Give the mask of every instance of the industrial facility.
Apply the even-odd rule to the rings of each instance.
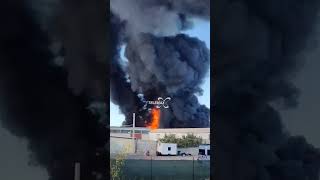
[[[177,137],[181,137],[190,134],[197,136],[202,138],[204,144],[210,144],[210,128],[178,128],[160,129],[150,130],[149,128],[141,127],[110,127],[110,151],[111,155],[116,154],[120,152],[124,149],[127,149],[128,153],[134,154],[138,154],[143,155],[147,151],[149,151],[151,155],[156,155],[157,144],[160,138],[162,138],[166,135],[170,135],[173,134]],[[187,152],[193,155],[198,155],[198,148],[186,148],[182,150]]]
[[[132,138],[132,133],[134,128],[135,138],[137,139],[148,140],[152,140],[156,141],[161,138],[162,138],[166,135],[173,134],[177,136],[175,137],[180,137],[185,136],[188,134],[192,134],[196,136],[201,137],[205,142],[206,143],[210,143],[210,128],[173,128],[150,130],[149,128],[141,127],[134,127],[136,128],[128,127],[110,127],[110,137],[114,138],[121,137]]]

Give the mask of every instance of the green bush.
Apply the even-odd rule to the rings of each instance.
[[[178,147],[183,148],[194,147],[198,147],[201,143],[202,145],[202,138],[200,137],[198,137],[192,134],[187,134],[186,136],[182,136],[182,138],[178,138],[173,134],[169,134],[168,136],[167,133],[164,137],[159,139],[161,143],[176,143]]]
[[[123,154],[121,154],[117,156],[115,160],[110,160],[110,169],[111,179],[114,180],[120,180],[122,179],[123,169],[123,168],[125,164],[125,155]]]
[[[126,156],[128,155],[128,152],[130,148],[130,146],[126,146],[123,150],[116,155],[115,159],[111,159],[110,157],[110,168],[111,180],[121,180],[125,178],[124,176],[123,178],[123,171],[124,169]]]

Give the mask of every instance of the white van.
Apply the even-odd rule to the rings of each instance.
[[[177,144],[171,143],[163,143],[159,142],[157,145],[157,150],[156,154],[159,156],[164,155],[171,155],[176,156],[177,154]]]

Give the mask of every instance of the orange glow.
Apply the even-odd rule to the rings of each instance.
[[[152,108],[151,114],[152,116],[151,124],[146,127],[151,129],[151,131],[153,131],[159,128],[160,118],[160,109],[158,108]]]

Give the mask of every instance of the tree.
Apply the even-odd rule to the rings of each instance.
[[[178,138],[174,135],[176,134],[169,134],[168,136],[166,133],[164,137],[159,139],[161,143],[176,143],[178,147],[182,148],[195,147],[196,147],[203,143],[201,142],[203,141],[201,137],[198,137],[193,134],[187,134],[186,136],[182,136],[182,138]]]

